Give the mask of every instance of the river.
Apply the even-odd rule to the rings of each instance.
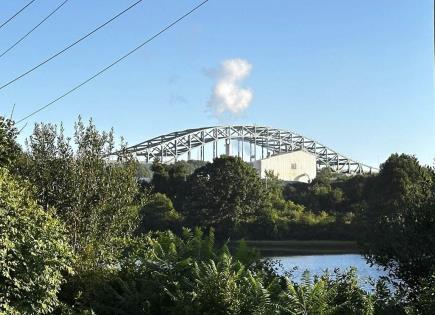
[[[293,256],[280,256],[268,257],[281,263],[279,268],[278,266],[278,273],[283,274],[286,272],[292,271],[293,279],[296,281],[300,281],[302,274],[305,270],[309,271],[311,276],[320,275],[326,270],[332,273],[336,268],[343,272],[351,267],[357,268],[357,272],[360,284],[365,290],[371,290],[372,286],[368,282],[369,277],[376,280],[387,273],[375,266],[370,266],[362,256],[358,254],[340,254],[338,255],[315,255]]]

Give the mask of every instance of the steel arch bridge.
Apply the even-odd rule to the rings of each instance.
[[[126,153],[145,158],[147,164],[157,158],[164,163],[172,163],[187,155],[187,159],[191,160],[192,150],[199,150],[201,160],[205,160],[205,147],[208,145],[213,147],[213,158],[221,154],[231,155],[231,144],[237,143],[237,155],[243,159],[247,158],[251,161],[279,154],[302,150],[312,153],[316,157],[317,169],[328,167],[337,173],[358,174],[377,172],[376,168],[355,161],[313,140],[290,131],[260,126],[241,125],[237,126],[216,126],[182,130],[159,136],[129,147],[122,153]],[[224,152],[218,153],[218,142],[225,142]],[[249,148],[245,148],[244,144],[249,144]],[[257,153],[260,148],[260,154]]]

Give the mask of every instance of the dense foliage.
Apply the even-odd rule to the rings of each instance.
[[[353,239],[353,227],[349,224],[353,216],[342,216],[338,219],[336,214],[331,211],[312,211],[304,206],[285,199],[283,183],[272,173],[268,173],[265,180],[261,179],[253,168],[239,158],[223,156],[206,165],[197,164],[195,171],[190,163],[182,161],[169,165],[164,165],[155,160],[152,166],[153,175],[151,183],[154,192],[164,194],[170,198],[176,211],[182,215],[181,225],[192,227],[199,226],[206,228],[212,227],[216,229],[219,238],[231,237],[235,238],[266,239],[286,239],[290,238],[305,239]],[[155,226],[160,223],[147,223]]]
[[[206,163],[202,161],[178,161],[170,165],[162,164],[157,160],[151,165],[152,177],[152,184],[154,191],[167,195],[172,201],[176,209],[180,211],[183,207],[188,187],[186,182],[188,177],[198,168],[204,166]]]
[[[75,126],[74,145],[70,139],[64,136],[63,129],[51,124],[37,124],[27,143],[26,159],[22,166],[22,175],[34,184],[38,203],[45,209],[54,208],[58,217],[66,224],[74,252],[81,255],[80,264],[105,264],[105,257],[103,253],[111,251],[112,238],[130,233],[136,228],[137,208],[133,205],[138,189],[136,178],[136,163],[128,158],[122,164],[114,162],[108,164],[103,157],[113,150],[113,132],[105,133],[98,132],[91,120],[87,126],[79,119]]]
[[[214,227],[219,234],[227,235],[242,224],[251,222],[264,211],[269,208],[268,200],[265,188],[254,169],[237,157],[221,157],[214,160],[212,164],[208,164],[198,169],[189,177],[187,185],[188,189],[184,210],[189,224],[195,226]]]
[[[16,141],[17,136],[18,132],[14,125],[13,121],[0,116],[0,167],[7,167],[8,169],[12,169],[15,167],[21,153],[20,148]]]
[[[233,257],[225,246],[220,248],[215,245],[213,232],[205,236],[198,229],[193,232],[185,229],[180,238],[169,232],[149,233],[138,239],[125,241],[121,246],[118,264],[119,268],[108,270],[104,274],[90,275],[85,279],[78,281],[82,294],[74,301],[64,301],[73,304],[80,305],[82,309],[90,309],[99,314],[234,314],[374,314],[376,297],[359,288],[355,272],[351,271],[333,276],[327,275],[313,279],[307,273],[299,284],[285,277],[280,277],[267,267],[248,249],[238,250]],[[88,285],[90,277],[94,284]]]
[[[136,230],[137,233],[145,233],[149,231],[166,230],[178,231],[182,219],[181,214],[176,211],[171,200],[164,194],[156,193],[151,195],[145,204],[140,211],[140,215],[139,224]]]
[[[109,161],[106,156],[114,150],[113,132],[99,132],[91,121],[86,125],[79,118],[73,139],[65,137],[62,126],[37,124],[24,152],[16,142],[17,131],[11,121],[0,118],[0,313],[11,314],[55,313],[60,314],[352,314],[434,314],[435,291],[434,256],[435,251],[434,170],[420,166],[414,157],[393,154],[382,166],[379,175],[346,177],[334,175],[328,168],[320,171],[316,179],[307,184],[282,183],[271,171],[262,180],[251,166],[236,157],[219,157],[211,163],[195,162],[179,162],[166,166],[156,161],[151,165],[152,179],[148,184],[148,166],[140,164],[128,155],[122,155],[118,161]],[[302,280],[277,275],[273,262],[261,259],[241,241],[236,249],[229,251],[227,239],[354,239],[358,236],[369,261],[386,267],[391,278],[377,282],[375,292],[362,291],[354,270],[312,278],[306,273]]]
[[[374,178],[370,186],[370,203],[364,214],[363,223],[365,227],[362,239],[366,255],[369,261],[385,266],[393,278],[397,280],[397,285],[405,291],[423,309],[429,308],[435,313],[435,290],[434,285],[435,265],[435,172],[429,168],[420,166],[416,158],[411,156],[393,154],[381,167],[379,175]],[[428,288],[432,288],[432,296],[431,301],[420,301],[421,291],[427,292]]]
[[[63,225],[48,211],[44,211],[33,199],[32,192],[27,183],[13,177],[6,168],[0,167],[0,314],[46,314],[52,311],[59,303],[57,295],[60,289],[60,285],[65,282],[64,274],[72,271],[72,252],[67,243]]]

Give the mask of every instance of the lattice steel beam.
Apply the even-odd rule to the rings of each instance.
[[[139,156],[143,156],[149,162],[157,158],[163,162],[168,163],[174,162],[182,156],[186,154],[188,159],[191,159],[191,151],[200,148],[201,159],[204,159],[205,151],[205,146],[211,143],[213,144],[213,157],[217,156],[218,141],[225,141],[229,143],[233,141],[239,141],[248,143],[255,148],[260,147],[268,153],[275,155],[294,151],[302,149],[315,155],[318,168],[329,167],[335,172],[344,173],[366,173],[377,172],[376,168],[355,161],[311,139],[290,131],[260,126],[241,126],[218,126],[190,129],[174,132],[156,137],[127,148],[127,152]],[[254,159],[258,158],[256,148],[254,151]],[[250,159],[252,159],[252,148],[250,151]],[[242,145],[242,157],[243,155],[243,143]]]

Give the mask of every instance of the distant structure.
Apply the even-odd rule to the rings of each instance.
[[[288,153],[286,153],[270,156],[270,157],[252,162],[253,167],[255,168],[262,178],[264,178],[267,171],[273,171],[274,175],[278,176],[279,179],[286,181],[295,181],[309,183],[316,177],[317,170],[316,163],[316,156],[304,150],[299,150]]]
[[[264,175],[263,169],[272,169],[284,179],[288,180],[309,181],[315,177],[315,171],[327,167],[336,173],[359,174],[377,172],[378,169],[353,160],[316,141],[290,131],[261,126],[241,125],[238,126],[220,126],[204,127],[173,132],[153,138],[127,148],[123,153],[129,153],[149,163],[156,159],[164,163],[172,163],[178,160],[210,160],[223,154],[238,156],[242,159],[253,164]]]

